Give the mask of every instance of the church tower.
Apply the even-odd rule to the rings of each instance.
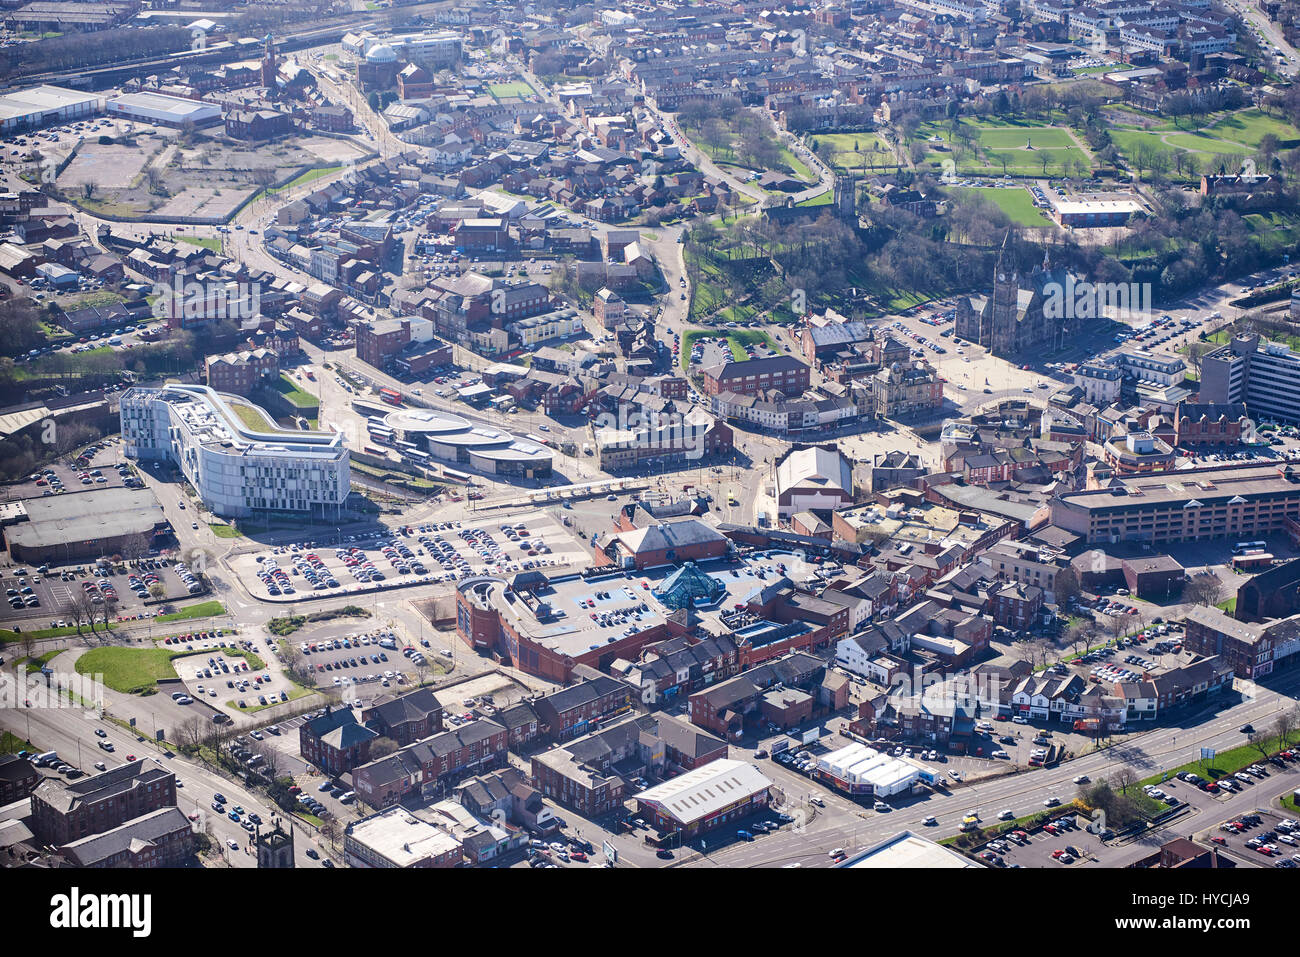
[[[268,88],[268,95],[274,96],[277,86],[278,64],[272,35],[269,32],[265,38],[265,51],[261,66],[261,85]]]
[[[990,350],[996,354],[1005,355],[1016,351],[1016,335],[1019,306],[1020,279],[1018,273],[1007,261],[1008,232],[996,263],[991,310],[991,335]]]
[[[857,186],[857,178],[848,174],[835,176],[833,202],[836,216],[843,221],[851,223],[855,222],[857,218],[856,206]]]
[[[294,850],[294,841],[292,826],[287,833],[282,829],[279,817],[272,819],[272,830],[265,832],[259,827],[256,834],[257,864],[258,869],[290,869],[295,867]]]

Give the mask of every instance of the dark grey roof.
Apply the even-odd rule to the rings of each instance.
[[[426,687],[417,689],[406,694],[401,695],[374,707],[371,712],[372,716],[377,717],[384,726],[391,727],[413,721],[420,721],[432,714],[439,713],[443,710],[431,689]]]
[[[140,816],[104,833],[89,836],[63,846],[64,853],[78,865],[84,867],[92,867],[131,849],[133,845],[151,843],[179,830],[192,830],[192,825],[180,809],[172,806]]]
[[[36,789],[34,793],[39,799],[65,813],[83,803],[100,801],[110,797],[128,792],[135,788],[174,779],[174,774],[169,770],[137,760],[76,782],[68,782],[53,778],[46,778]]]
[[[665,715],[659,717],[657,735],[664,743],[680,753],[696,758],[713,753],[722,749],[725,757],[726,742],[717,737],[676,718]]]
[[[610,694],[617,693],[620,689],[627,691],[627,685],[617,680],[603,675],[559,690],[542,698],[541,702],[554,709],[557,713],[562,714]]]

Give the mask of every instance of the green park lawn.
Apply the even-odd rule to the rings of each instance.
[[[263,413],[253,406],[242,403],[229,403],[232,409],[243,424],[247,427],[256,431],[266,432],[275,431],[276,427]]]
[[[951,191],[962,196],[977,196],[995,203],[1013,222],[1028,227],[1051,227],[1051,222],[1041,210],[1034,206],[1031,196],[1025,189],[1016,187],[1011,189],[993,188],[956,188]]]
[[[181,658],[211,653],[206,649],[179,652],[166,648],[134,648],[114,646],[104,646],[89,650],[78,659],[75,666],[78,673],[84,675],[102,675],[102,680],[108,688],[122,693],[139,694],[156,692],[158,681],[178,678],[173,661]],[[255,654],[238,649],[226,648],[221,651],[225,657],[244,657],[251,669],[258,670],[265,668],[265,662]]]
[[[880,168],[886,165],[894,166],[893,152],[885,146],[876,134],[868,132],[859,133],[833,133],[819,134],[810,137],[810,142],[829,143],[833,151],[832,164],[837,168],[853,170]],[[879,151],[872,148],[879,145]]]
[[[947,122],[933,122],[920,125],[917,135],[929,146],[925,161],[937,169],[943,169],[945,160],[951,161],[960,175],[1016,175],[1051,176],[1064,174],[1067,163],[1090,165],[1090,157],[1075,144],[1069,130],[1056,126],[982,120],[962,122],[974,132],[974,149],[966,149],[954,143]],[[937,136],[947,146],[944,150],[936,149],[932,138]]]

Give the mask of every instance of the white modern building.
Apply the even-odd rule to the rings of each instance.
[[[0,135],[20,132],[82,119],[97,114],[103,107],[103,98],[95,94],[48,85],[43,85],[17,91],[0,96]]]
[[[293,513],[336,518],[350,491],[350,453],[344,446],[342,433],[306,432],[277,429],[261,431],[246,426],[224,397],[206,386],[170,384],[161,388],[133,388],[123,395],[119,409],[126,455],[146,461],[168,461],[177,467],[197,491],[203,503],[219,517],[243,517],[259,513]]]
[[[902,758],[896,758],[856,742],[820,757],[817,762],[816,775],[834,786],[851,794],[867,794],[879,799],[908,793],[918,781],[932,783],[941,778],[937,771]]]
[[[176,96],[145,91],[143,92],[125,93],[109,98],[105,104],[105,111],[112,116],[133,121],[178,128],[185,126],[200,127],[220,121],[223,113],[218,105]]]

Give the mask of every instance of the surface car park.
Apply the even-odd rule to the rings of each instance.
[[[60,620],[70,625],[67,608],[75,595],[85,594],[98,611],[106,604],[110,605],[110,621],[151,617],[163,613],[160,604],[145,605],[154,585],[160,586],[167,598],[180,601],[202,593],[202,587],[192,588],[173,561],[163,558],[150,558],[98,565],[92,562],[57,566],[17,565],[4,569],[0,577],[0,587],[6,591],[7,607],[0,610],[0,617],[12,619],[40,618],[42,627],[57,627]],[[194,582],[193,574],[186,569],[184,573]]]
[[[364,687],[371,689],[370,694],[378,694],[384,689],[397,689],[409,683],[413,665],[400,651],[403,646],[395,632],[380,629],[366,633],[347,632],[337,626],[298,640],[295,645],[306,664],[315,670],[318,687],[336,687],[357,686],[359,695]]]
[[[521,520],[512,519],[508,533],[500,529],[501,520],[469,523],[441,522],[399,528],[390,535],[343,536],[341,541],[283,545],[260,553],[237,556],[229,564],[256,596],[295,602],[305,596],[336,595],[416,584],[452,582],[473,574],[510,573],[588,561],[587,557],[572,535],[549,515],[532,514]]]

